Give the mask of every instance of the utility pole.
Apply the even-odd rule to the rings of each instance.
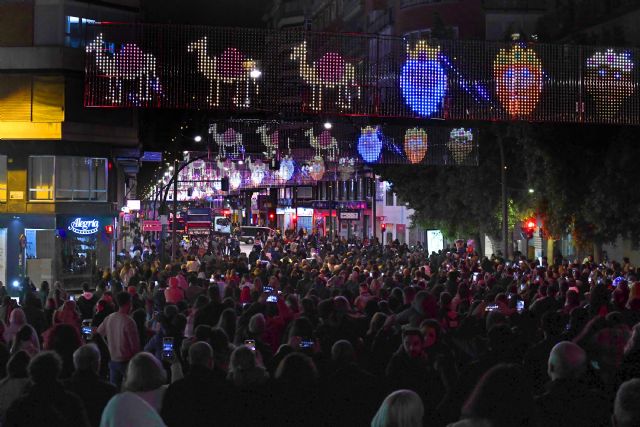
[[[178,202],[177,198],[178,180],[178,165],[177,160],[174,160],[174,165],[173,188],[173,210],[172,235],[171,258],[171,263],[175,262],[176,258],[177,232],[177,210]]]
[[[502,229],[503,255],[506,261],[509,256],[509,244],[507,240],[508,232],[508,213],[507,190],[507,179],[506,175],[507,167],[505,160],[505,156],[503,142],[503,138],[499,135],[498,140],[500,152],[501,166],[501,193],[502,215]]]

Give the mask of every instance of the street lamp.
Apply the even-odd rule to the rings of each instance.
[[[324,123],[324,127],[327,131],[328,130],[332,129],[332,123],[327,121],[327,122]]]
[[[202,140],[202,136],[198,135],[194,137],[194,141],[197,142],[201,142]]]
[[[535,192],[536,191],[532,188],[529,188],[528,190],[529,194],[534,194]]]

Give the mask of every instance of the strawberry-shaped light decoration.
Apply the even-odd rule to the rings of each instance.
[[[404,139],[404,147],[407,158],[411,163],[416,164],[421,162],[424,158],[427,152],[428,146],[428,137],[426,132],[424,129],[416,128],[411,128],[406,131]]]
[[[498,98],[511,117],[526,116],[532,113],[538,104],[542,89],[543,79],[543,72],[541,63],[533,49],[516,44],[510,49],[500,49],[494,63],[494,74]]]

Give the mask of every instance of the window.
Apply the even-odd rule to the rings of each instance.
[[[7,200],[7,155],[0,155],[0,202],[6,202]]]
[[[57,157],[49,156],[31,156],[29,160],[29,199],[37,201],[107,201],[107,160],[103,158],[78,157],[62,156]]]
[[[391,189],[387,189],[386,192],[386,206],[394,206],[394,194],[392,190]]]
[[[68,157],[56,157],[56,180],[55,197],[57,200],[107,201],[107,164],[106,159],[102,158]]]
[[[55,160],[53,156],[31,156],[29,159],[28,169],[29,179],[29,199],[39,201],[53,201],[54,169]]]
[[[65,29],[65,46],[75,48],[84,47],[88,24],[89,25],[95,24],[95,20],[71,16],[66,16]]]

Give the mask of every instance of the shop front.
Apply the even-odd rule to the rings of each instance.
[[[0,218],[0,280],[7,285],[10,294],[14,296],[18,295],[20,284],[23,278],[28,276],[38,286],[42,280],[52,281],[54,277],[53,261],[56,256],[55,247],[55,215],[19,214],[2,214]]]
[[[95,287],[99,278],[99,271],[114,266],[114,252],[113,245],[116,234],[114,230],[115,221],[113,216],[92,216],[58,215],[56,219],[57,227],[56,251],[58,255],[55,260],[54,270],[56,274],[56,279],[61,281],[67,289],[79,289],[84,281]]]

